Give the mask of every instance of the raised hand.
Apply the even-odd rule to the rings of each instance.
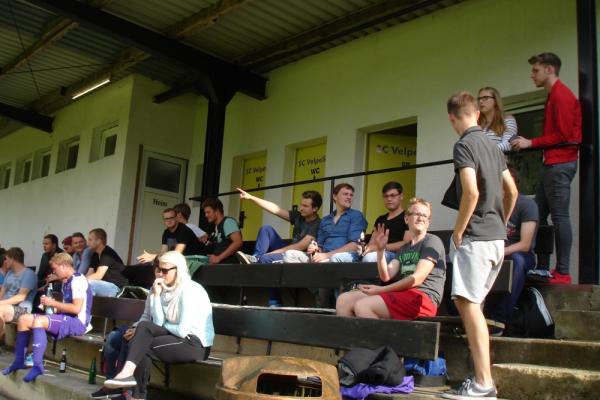
[[[374,245],[377,251],[384,251],[389,239],[389,229],[385,229],[385,226],[382,224],[378,224],[375,228],[372,234],[371,238],[370,243]]]
[[[243,199],[249,199],[253,196],[251,195],[239,187],[235,189],[240,193],[240,198]]]

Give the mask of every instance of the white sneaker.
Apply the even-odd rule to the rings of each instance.
[[[245,264],[249,264],[256,263],[258,262],[258,258],[256,256],[247,254],[240,251],[237,251],[235,254],[237,258],[240,263]]]
[[[478,399],[497,400],[497,391],[495,386],[488,388],[483,388],[475,382],[474,377],[467,377],[461,385],[442,394],[442,397],[448,399],[461,400]]]

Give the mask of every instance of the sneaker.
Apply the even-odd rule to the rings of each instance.
[[[25,365],[28,369],[29,368],[33,367],[34,364],[33,359],[33,355],[32,353],[28,353],[26,356],[25,361]]]
[[[278,308],[282,307],[282,304],[277,300],[269,300],[268,303],[268,307],[271,308]]]
[[[494,326],[489,328],[489,335],[495,337],[500,337],[504,335],[504,329],[496,326]]]
[[[120,378],[116,378],[105,380],[104,385],[107,388],[111,389],[132,387],[137,385],[137,383],[134,377],[132,376],[127,376],[129,377]]]
[[[92,393],[90,396],[95,399],[101,399],[116,398],[123,395],[123,390],[121,389],[109,389],[103,386],[98,390]]]
[[[527,274],[526,281],[532,283],[541,283],[545,284],[549,283],[553,276],[550,272],[550,271],[543,269],[534,269],[528,271]]]
[[[256,263],[258,262],[258,258],[256,256],[252,255],[246,254],[238,250],[235,254],[237,258],[240,263],[245,264],[251,264]]]
[[[571,277],[569,273],[565,274],[563,274],[555,270],[552,270],[551,273],[553,276],[549,281],[550,284],[554,284],[569,285],[572,283]]]
[[[442,397],[448,399],[460,400],[475,399],[479,398],[491,400],[497,400],[497,391],[495,386],[488,388],[483,388],[476,383],[474,377],[467,377],[461,385],[442,394]]]

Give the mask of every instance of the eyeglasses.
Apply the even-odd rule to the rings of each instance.
[[[401,195],[397,193],[393,193],[391,194],[383,194],[382,197],[385,198],[395,198]]]
[[[163,220],[171,220],[177,218],[174,216],[170,216],[172,217],[163,217]]]
[[[418,218],[419,217],[426,219],[429,219],[430,217],[429,215],[421,213],[419,213],[407,212],[408,216],[414,216]]]
[[[156,268],[156,271],[161,273],[161,274],[165,275],[169,273],[169,271],[176,269],[178,267],[173,267],[169,268]]]
[[[486,101],[490,99],[495,99],[495,97],[493,96],[479,96],[478,99],[479,102],[484,101]]]

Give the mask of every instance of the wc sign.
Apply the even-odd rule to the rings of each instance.
[[[324,169],[324,165],[326,161],[326,157],[323,153],[323,155],[316,155],[307,157],[303,157],[297,160],[296,165],[296,174],[305,177],[310,177],[314,180],[323,176],[322,172]]]
[[[245,187],[249,188],[254,187],[260,187],[265,185],[266,166],[261,163],[256,163],[261,165],[246,165],[244,169],[244,179]],[[266,163],[266,160],[262,161]]]

